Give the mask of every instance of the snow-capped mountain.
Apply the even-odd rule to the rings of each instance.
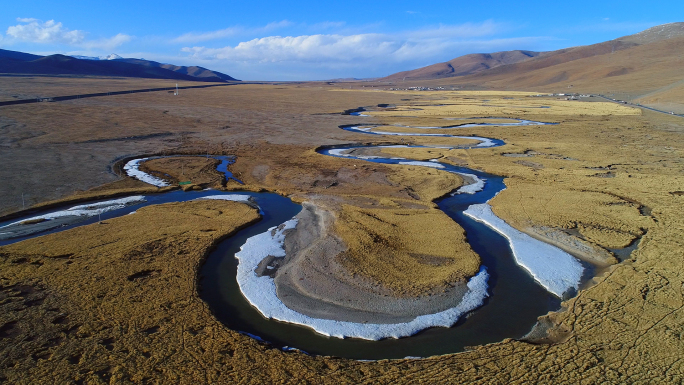
[[[112,53],[112,54],[104,56],[96,56],[98,57],[91,56],[73,55],[69,55],[72,57],[76,58],[76,59],[89,60],[113,60],[122,59],[122,57],[116,54]]]

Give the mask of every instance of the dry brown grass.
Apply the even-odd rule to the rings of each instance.
[[[463,283],[478,272],[480,263],[478,255],[472,251],[466,241],[464,230],[439,210],[421,210],[363,209],[345,204],[339,214],[335,229],[349,248],[336,258],[353,274],[358,274],[382,284],[396,293],[415,296],[427,294],[453,286],[457,282]]]
[[[426,359],[364,362],[291,354],[269,349],[220,325],[195,294],[195,268],[217,234],[204,234],[202,224],[217,222],[216,233],[229,231],[229,224],[207,217],[197,222],[198,207],[181,205],[161,206],[99,226],[88,226],[1,249],[2,354],[0,376],[10,382],[31,383],[50,375],[62,382],[82,379],[94,382],[197,382],[372,383],[472,381],[476,383],[573,382],[646,382],[677,383],[683,380],[681,324],[684,317],[681,216],[684,182],[684,149],[680,137],[684,129],[681,119],[647,112],[642,115],[595,115],[563,114],[579,104],[571,101],[554,115],[540,115],[534,109],[521,118],[561,122],[558,126],[476,128],[467,133],[504,139],[507,146],[493,149],[414,151],[416,158],[434,157],[507,176],[507,189],[492,202],[495,212],[520,230],[531,224],[563,228],[572,226],[587,239],[605,247],[623,245],[630,237],[643,234],[639,247],[630,260],[609,269],[594,285],[563,304],[565,310],[550,316],[557,325],[551,332],[565,342],[542,346],[509,339],[459,354]],[[19,137],[2,149],[5,187],[41,186],[41,199],[71,194],[71,189],[55,193],[54,186],[92,186],[114,178],[100,175],[108,163],[122,154],[196,149],[226,141],[224,148],[240,156],[233,169],[249,187],[277,190],[303,201],[310,194],[338,197],[343,202],[356,202],[355,217],[365,210],[376,214],[373,204],[385,206],[382,218],[415,204],[430,208],[429,200],[450,184],[421,184],[419,172],[401,171],[396,167],[317,155],[310,149],[318,145],[369,140],[367,136],[345,132],[335,126],[357,122],[362,118],[313,114],[381,103],[402,103],[404,97],[425,105],[437,96],[426,93],[329,92],[322,88],[289,86],[239,86],[193,94],[194,106],[185,99],[135,95],[95,100],[2,109],[2,117],[14,119],[13,132],[56,132],[55,136]],[[103,111],[99,120],[147,103],[138,118],[155,120],[166,109],[193,131],[181,143],[180,127],[171,127],[176,136],[131,142],[120,140],[104,144],[60,142],[61,124],[86,133],[87,111]],[[132,223],[150,216],[171,215],[179,210],[184,214],[172,230],[193,229],[187,236],[129,231]],[[117,247],[101,240],[131,237],[131,250],[143,250],[138,260],[123,252],[101,253]],[[435,125],[436,120],[395,117],[362,119],[385,124]],[[127,281],[129,275],[146,270],[160,270],[141,281]],[[116,135],[135,130],[136,123],[131,119]],[[402,184],[412,185],[419,199],[411,196]],[[463,116],[455,106],[449,116]],[[505,153],[525,154],[525,157],[506,157]],[[9,175],[26,170],[22,178]],[[224,122],[231,128],[215,129]],[[33,342],[23,338],[33,332]]]
[[[507,188],[492,203],[496,212],[520,230],[532,226],[545,226],[576,230],[586,239],[604,248],[622,248],[654,226],[653,218],[640,214],[641,205],[651,207],[651,203],[635,190],[664,194],[680,189],[683,181],[676,157],[683,152],[681,148],[668,146],[677,142],[674,129],[654,130],[647,120],[630,117],[637,109],[603,103],[584,103],[536,99],[530,103],[551,104],[552,108],[540,110],[536,115],[515,115],[515,108],[503,109],[502,116],[516,116],[536,120],[561,122],[555,126],[505,127],[483,127],[462,129],[484,136],[504,139],[507,144],[501,148],[464,150],[383,148],[384,153],[422,160],[437,158],[443,161],[459,165],[466,163],[486,171],[512,177],[506,180]],[[444,108],[444,115],[468,117],[473,114],[472,105],[477,103],[477,99],[463,100],[455,94]],[[393,124],[401,122],[403,115],[416,116],[409,103],[405,111],[383,111],[383,122]],[[505,93],[497,97],[488,94],[488,103],[498,105],[515,104],[521,101],[501,98],[509,96]],[[662,124],[668,121],[677,122],[666,117],[647,112],[648,117],[665,119]],[[664,162],[673,166],[660,169],[656,165]],[[510,157],[501,154],[517,154],[522,156]],[[595,114],[604,114],[598,118],[588,118]],[[424,138],[412,138],[417,142],[423,142]],[[581,108],[572,110],[573,105]]]
[[[204,157],[175,157],[171,158],[163,158],[151,159],[142,163],[140,169],[147,172],[177,184],[181,182],[190,182],[190,185],[197,185],[218,187],[222,186],[224,177],[216,168],[220,161],[212,158]]]
[[[439,105],[411,103],[407,105],[398,104],[395,109],[374,111],[365,113],[375,117],[386,118],[410,117],[447,118],[454,117],[471,118],[476,116],[485,117],[526,117],[532,115],[544,117],[549,116],[575,116],[579,115],[592,116],[621,115],[641,115],[640,109],[609,102],[583,103],[575,102],[575,103],[560,99],[531,97],[532,93],[501,92],[498,96],[493,92],[472,93],[453,91],[432,91],[425,94],[438,96],[444,99],[434,103]],[[406,91],[389,91],[402,95],[411,95]],[[448,125],[450,121],[445,121],[440,125]]]
[[[177,83],[179,87],[188,86],[206,85],[212,83],[184,81],[131,78],[101,77],[79,77],[57,76],[52,77],[42,76],[13,76],[0,76],[0,101],[10,100],[74,95],[107,92],[123,91],[150,88],[159,88],[174,87]]]
[[[236,145],[253,144],[265,140],[275,144],[298,144],[303,151],[319,145],[346,142],[355,136],[338,129],[338,125],[354,122],[358,118],[334,114],[356,106],[378,104],[377,96],[364,93],[331,93],[317,86],[301,85],[240,85],[187,91],[177,97],[161,92],[113,96],[60,102],[0,107],[0,161],[4,166],[0,171],[3,182],[0,198],[0,214],[22,209],[22,192],[27,206],[64,197],[76,192],[118,180],[119,176],[107,167],[121,157],[174,152],[201,154],[231,153]],[[73,78],[0,78],[6,90],[16,91],[32,87],[49,87],[49,93],[69,94]],[[121,86],[137,88],[159,85],[155,80],[136,79],[135,84],[127,83]],[[90,88],[107,87],[109,80],[88,80]],[[400,101],[398,96],[386,95],[381,102],[392,103]],[[49,168],[47,174],[36,171]],[[29,87],[31,80],[37,83]],[[359,140],[367,139],[359,134]]]

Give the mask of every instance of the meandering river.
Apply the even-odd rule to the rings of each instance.
[[[437,202],[438,207],[464,228],[472,249],[479,254],[488,273],[488,296],[482,306],[450,328],[429,328],[409,337],[397,339],[390,338],[378,341],[331,338],[316,333],[308,327],[266,319],[245,299],[236,280],[237,262],[234,256],[250,237],[263,233],[293,217],[301,210],[301,206],[284,197],[271,193],[235,193],[206,190],[189,192],[178,191],[144,196],[144,201],[107,211],[79,222],[47,230],[54,232],[128,214],[147,205],[191,200],[212,195],[245,195],[251,197],[263,212],[263,219],[220,243],[209,256],[200,273],[200,293],[219,320],[231,328],[265,341],[279,348],[293,347],[311,353],[361,359],[378,359],[428,356],[463,351],[465,347],[495,342],[508,338],[520,338],[531,330],[538,317],[561,306],[559,297],[546,290],[516,259],[511,250],[511,243],[505,236],[484,224],[464,214],[470,206],[484,204],[504,188],[503,178],[472,169],[454,166],[434,160],[429,162],[418,162],[402,158],[377,155],[353,155],[359,150],[372,148],[355,146],[337,146],[318,149],[320,154],[365,161],[435,168],[464,175],[471,183]],[[65,210],[67,206],[0,223],[0,233],[11,224],[29,220],[38,216]],[[485,148],[504,145],[500,140],[470,136],[478,142],[466,148]],[[0,246],[44,234],[44,232],[0,241]],[[220,167],[226,172],[226,161]],[[349,129],[360,133],[364,130]]]

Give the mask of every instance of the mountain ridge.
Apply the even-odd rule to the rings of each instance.
[[[102,58],[88,57],[76,57],[57,54],[47,56],[35,55],[21,52],[0,49],[0,73],[15,74],[50,75],[91,76],[108,76],[181,80],[208,82],[217,82],[240,81],[228,75],[197,66],[179,66],[171,64],[164,64],[142,59],[126,59],[114,54],[109,55]]]
[[[532,57],[526,58],[518,55],[508,62],[498,61],[500,64],[492,66],[487,63],[487,55],[491,55],[495,59],[494,55],[521,52],[534,52],[532,51],[505,51],[489,54],[474,54],[464,55],[443,63],[439,63],[412,70],[399,72],[380,79],[384,81],[411,80],[429,80],[449,78],[463,78],[470,81],[500,75],[536,71],[570,62],[630,49],[638,46],[657,43],[666,40],[684,37],[684,22],[677,22],[655,26],[635,34],[595,44],[565,48],[553,51],[538,52]],[[460,72],[447,69],[448,65],[455,62],[461,64],[470,63],[469,70]],[[559,80],[563,78],[563,74],[557,74]],[[550,78],[548,83],[553,83],[554,79]],[[481,59],[479,62],[472,59]]]
[[[378,80],[402,80],[429,79],[437,77],[452,77],[463,76],[483,71],[503,65],[515,63],[522,61],[528,60],[541,54],[540,52],[517,50],[503,51],[491,53],[477,53],[464,55],[442,63],[438,63],[413,70],[399,72],[380,79]]]

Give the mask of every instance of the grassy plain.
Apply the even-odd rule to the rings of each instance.
[[[0,101],[8,101],[20,99],[43,98],[94,93],[122,91],[149,88],[161,88],[174,87],[177,83],[179,87],[187,86],[206,85],[211,83],[204,83],[185,81],[162,80],[156,79],[139,79],[115,77],[108,78],[94,77],[78,77],[15,75],[0,76],[0,84],[4,85],[0,90]]]
[[[376,95],[361,93],[332,94],[317,84],[309,85],[242,85],[186,91],[177,97],[165,92],[159,92],[94,98],[55,103],[45,103],[2,107],[0,114],[0,159],[2,163],[3,193],[0,197],[0,214],[22,209],[22,195],[26,206],[64,197],[80,190],[87,190],[121,178],[110,166],[118,159],[130,156],[168,152],[210,153],[217,154],[234,152],[237,147],[256,146],[263,142],[301,146],[297,153],[324,143],[345,143],[350,136],[338,129],[337,125],[352,123],[356,118],[338,114],[351,106],[374,104],[378,101]],[[44,92],[53,95],[71,94],[73,86],[69,78],[36,78],[42,87],[50,88]],[[84,82],[83,89],[92,92],[102,91],[119,82],[108,79],[77,79],[76,83]],[[24,78],[0,77],[0,88],[7,90],[24,90],[28,80]],[[134,79],[129,85],[131,89],[176,84]],[[389,95],[382,101],[390,103],[398,102],[400,98]],[[47,167],[51,172],[42,173]]]
[[[684,198],[683,119],[619,106],[533,98],[518,94],[461,95],[436,92],[329,92],[333,85],[244,85],[193,91],[184,99],[161,94],[144,94],[3,108],[2,177],[6,180],[1,207],[6,212],[20,208],[9,192],[34,191],[35,202],[57,198],[118,179],[107,167],[120,156],[169,152],[234,153],[239,159],[231,169],[250,188],[275,190],[299,200],[320,196],[355,207],[343,225],[355,227],[354,216],[364,211],[435,209],[431,201],[461,183],[438,171],[319,156],[311,149],[326,144],[374,142],[399,143],[398,137],[371,137],[339,130],[336,125],[353,123],[421,125],[453,124],[444,118],[510,117],[561,123],[553,126],[463,128],[464,134],[504,139],[506,146],[490,149],[454,150],[383,150],[393,154],[419,159],[436,158],[506,176],[507,188],[491,202],[497,214],[521,230],[544,227],[562,230],[598,247],[615,248],[641,238],[638,248],[628,260],[607,269],[591,286],[563,304],[564,310],[551,315],[550,345],[508,340],[456,354],[432,358],[366,362],[279,352],[222,326],[196,294],[196,269],[212,242],[256,215],[253,209],[238,204],[209,202],[151,207],[129,216],[1,248],[0,379],[27,384],[49,375],[63,383],[225,382],[348,383],[445,382],[501,383],[532,382],[679,382],[683,376],[681,326],[684,319],[684,278],[681,207]],[[398,110],[372,112],[368,119],[335,114],[351,107],[395,104]],[[171,232],[154,225],[153,218],[180,215]],[[418,119],[413,107],[424,108],[437,100],[448,108],[431,107]],[[543,103],[552,109],[520,109],[530,103]],[[495,110],[479,107],[485,101],[501,106]],[[417,143],[437,143],[437,139],[410,138]],[[110,186],[113,192],[125,182],[115,182]],[[147,136],[159,132],[170,133],[165,136]]]

